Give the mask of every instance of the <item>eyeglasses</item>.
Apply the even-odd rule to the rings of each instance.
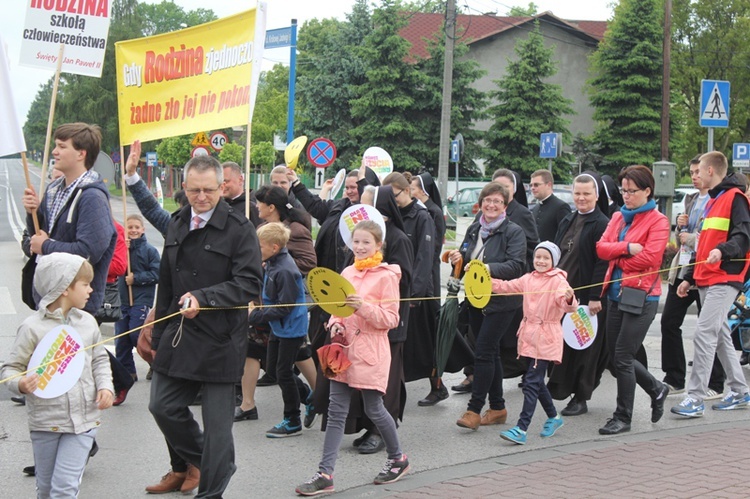
[[[627,195],[631,196],[638,192],[643,191],[643,189],[620,189],[620,193],[623,195]]]
[[[407,190],[405,189],[403,189],[398,192],[399,193],[394,193],[394,197],[398,197],[399,196]]]
[[[501,206],[506,203],[502,200],[488,198],[484,198],[481,203],[485,203],[488,205],[494,205]]]
[[[545,185],[547,184],[545,183],[531,183],[530,186],[535,188],[538,187]]]
[[[185,189],[185,192],[190,195],[198,195],[202,193],[202,194],[209,195],[216,193],[219,189],[218,187],[216,188],[191,188]]]

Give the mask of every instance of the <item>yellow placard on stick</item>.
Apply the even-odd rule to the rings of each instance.
[[[332,315],[340,317],[348,317],[354,313],[354,309],[344,304],[345,300],[347,296],[356,293],[353,285],[342,276],[334,271],[323,267],[316,267],[309,272],[307,278],[307,283],[308,289],[313,300],[325,311]]]
[[[298,163],[299,157],[305,146],[307,142],[307,136],[303,135],[294,139],[291,143],[289,143],[285,149],[284,154],[285,162],[288,168],[296,169]]]
[[[482,309],[489,303],[492,291],[491,276],[485,264],[478,260],[473,260],[469,262],[469,268],[464,277],[464,287],[467,298],[472,306]]]
[[[258,8],[243,12],[212,22],[165,34],[116,43],[118,108],[121,143],[129,144],[136,140],[147,141],[205,130],[212,130],[247,124],[254,104],[265,36],[265,4],[260,2]]]

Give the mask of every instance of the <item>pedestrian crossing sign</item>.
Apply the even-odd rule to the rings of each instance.
[[[699,121],[700,126],[704,127],[725,128],[729,126],[730,98],[730,81],[706,80],[702,80],[701,85],[701,103]]]

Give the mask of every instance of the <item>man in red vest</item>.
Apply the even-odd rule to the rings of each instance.
[[[712,405],[713,410],[731,410],[750,406],[750,393],[730,336],[726,315],[738,291],[742,289],[744,277],[750,264],[750,204],[744,194],[744,180],[733,175],[727,176],[727,159],[722,153],[713,151],[700,156],[699,175],[703,185],[709,187],[709,197],[702,218],[694,262],[677,289],[677,296],[685,297],[691,285],[697,285],[702,305],[694,337],[694,351],[693,368],[688,382],[686,399],[671,409],[671,413],[690,418],[703,416],[708,381],[715,353],[719,357],[726,374],[729,389],[721,401]]]

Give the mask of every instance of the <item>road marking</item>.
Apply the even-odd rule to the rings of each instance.
[[[15,315],[16,311],[14,307],[8,287],[0,287],[0,315]]]

